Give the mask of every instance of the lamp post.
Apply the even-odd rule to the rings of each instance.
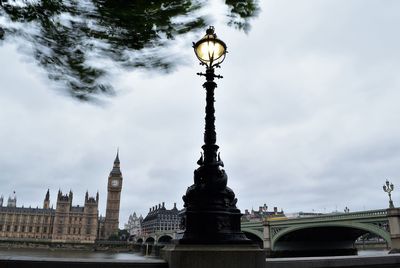
[[[385,185],[383,185],[383,188],[384,192],[388,193],[389,199],[389,208],[394,208],[394,205],[391,197],[391,193],[394,189],[394,187],[393,183],[390,183],[387,179]]]
[[[214,31],[214,27],[210,26],[205,36],[197,42],[193,44],[194,51],[201,64],[206,67],[205,73],[197,73],[201,76],[205,76],[206,81],[203,85],[206,91],[205,126],[203,152],[200,158],[197,162],[199,166],[194,172],[194,184],[189,187],[183,197],[185,212],[184,219],[185,231],[183,237],[178,242],[182,244],[248,244],[250,242],[241,231],[240,226],[241,212],[236,206],[237,200],[233,191],[227,185],[227,175],[223,169],[224,165],[218,152],[219,147],[216,143],[214,96],[214,91],[217,85],[214,81],[215,78],[222,78],[222,76],[215,74],[214,70],[219,67],[225,58],[226,54],[226,46],[224,42],[218,38]]]

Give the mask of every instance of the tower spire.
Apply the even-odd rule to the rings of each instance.
[[[119,148],[118,146],[116,157],[114,161],[113,169],[112,170],[110,174],[111,175],[121,175],[120,167],[119,152]]]
[[[119,156],[119,146],[117,149],[117,153],[116,157],[114,161],[114,165],[115,164],[119,163],[118,164],[120,163]]]

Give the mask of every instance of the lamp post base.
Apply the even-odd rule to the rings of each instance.
[[[206,211],[202,210],[194,210],[196,211],[187,210],[185,214],[186,228],[182,239],[178,240],[177,243],[182,244],[252,244],[253,242],[247,238],[240,229],[240,219],[242,215],[238,209],[232,209],[228,210],[211,210]]]

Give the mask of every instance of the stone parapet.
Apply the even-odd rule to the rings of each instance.
[[[54,258],[32,257],[16,257],[0,256],[0,267],[15,268],[55,268],[53,267],[62,268],[129,268],[169,268],[166,262],[162,260],[156,259],[151,259],[144,261],[132,261],[120,260],[98,259],[86,259]]]
[[[400,252],[400,208],[390,208],[388,209],[387,210],[387,214],[389,222],[389,226],[391,239],[391,249],[390,253],[396,253]]]
[[[166,246],[162,250],[161,254],[165,261],[169,264],[169,268],[247,268],[265,268],[265,252],[256,245],[192,245],[172,244]]]
[[[396,268],[400,267],[400,254],[390,254],[392,255],[380,256],[349,256],[327,257],[315,257],[293,258],[282,258],[266,259],[266,266],[264,267],[271,268],[334,268],[340,268]]]
[[[400,216],[400,208],[390,208],[388,209],[387,210],[387,215],[388,217],[393,216],[398,216],[396,217]]]

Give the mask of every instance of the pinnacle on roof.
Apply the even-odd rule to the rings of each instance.
[[[9,200],[16,200],[16,194],[15,190],[14,190],[12,195],[9,196]]]
[[[50,196],[49,189],[48,189],[45,197],[45,201],[49,201],[50,200]]]

